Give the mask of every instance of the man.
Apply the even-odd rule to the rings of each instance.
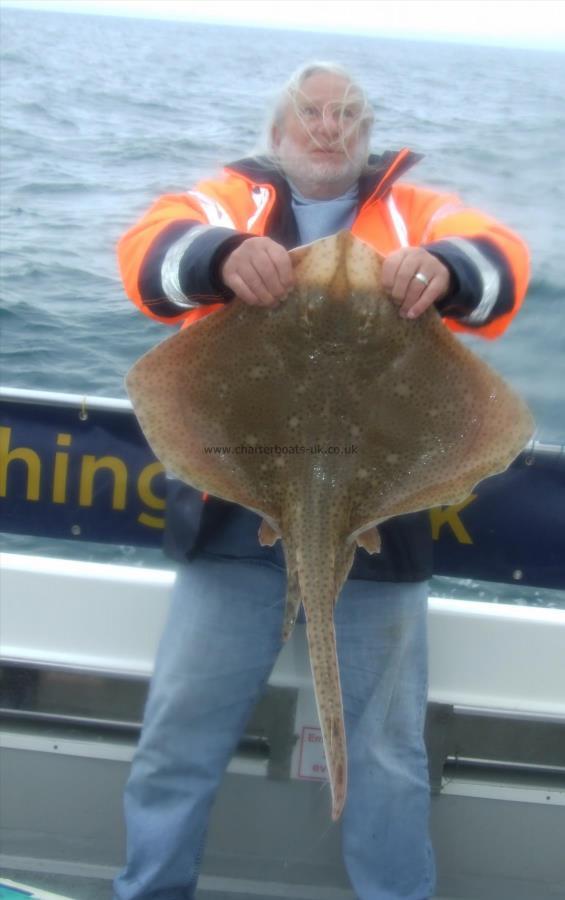
[[[521,304],[527,286],[528,254],[518,236],[453,196],[435,193],[397,180],[419,157],[407,150],[368,156],[372,113],[364,92],[341,67],[323,63],[305,66],[288,82],[272,117],[267,155],[230,164],[221,178],[202,182],[192,192],[162,197],[120,243],[120,262],[128,295],[149,315],[164,322],[189,324],[237,295],[249,304],[267,307],[280,303],[294,282],[288,249],[346,228],[384,254],[383,281],[400,316],[415,319],[434,303],[450,328],[496,337],[503,331]],[[219,782],[280,650],[285,588],[284,564],[279,547],[260,547],[257,538],[260,519],[253,513],[172,483],[169,500],[166,547],[181,563],[148,701],[143,732],[125,794],[129,862],[115,883],[116,900],[177,900],[193,898],[209,812]],[[434,867],[428,832],[429,790],[423,732],[427,682],[426,614],[427,581],[431,574],[431,541],[426,514],[401,517],[380,526],[382,551],[378,558],[359,551],[335,612],[349,758],[348,797],[342,820],[344,860],[358,900],[426,900],[434,892]]]

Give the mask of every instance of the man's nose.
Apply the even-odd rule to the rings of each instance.
[[[341,129],[341,124],[339,112],[334,110],[335,111],[324,111],[321,122],[323,131],[327,136],[333,140],[337,139],[340,135]]]

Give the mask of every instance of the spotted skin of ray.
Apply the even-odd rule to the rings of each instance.
[[[402,319],[381,287],[381,256],[347,231],[290,252],[295,274],[295,287],[275,310],[250,307],[238,299],[157,346],[136,363],[128,375],[127,386],[136,413],[150,446],[169,472],[198,489],[256,511],[264,518],[258,538],[266,547],[281,538],[287,566],[287,603],[283,627],[284,638],[291,633],[301,603],[304,607],[314,685],[332,793],[332,816],[336,820],[344,807],[347,790],[347,756],[333,614],[357,546],[370,553],[379,552],[378,523],[401,514],[464,500],[482,478],[505,469],[527,442],[533,431],[533,419],[523,402],[498,375],[452,335],[432,308],[414,321]],[[205,449],[223,446],[221,454]],[[244,445],[255,452],[237,452]],[[356,452],[344,453],[353,443]]]

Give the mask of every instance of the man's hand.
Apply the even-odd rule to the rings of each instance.
[[[294,277],[292,265],[289,254],[284,247],[267,237],[248,238],[227,256],[221,267],[220,276],[224,284],[233,290],[237,297],[251,305],[270,307],[277,306],[279,302],[293,285]]]
[[[451,276],[447,267],[437,258],[422,248],[409,248],[400,248],[387,256],[382,267],[382,285],[398,307],[400,316],[411,319],[416,318],[436,301],[446,296],[451,287]]]

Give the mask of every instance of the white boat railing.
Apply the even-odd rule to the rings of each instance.
[[[147,678],[152,670],[154,656],[175,575],[172,571],[12,554],[0,554],[0,584],[1,612],[0,657],[6,661],[77,670]],[[508,715],[526,715],[565,720],[565,610],[431,597],[429,607],[430,676],[430,701]],[[284,649],[272,677],[271,684],[303,688],[311,683],[303,626],[297,626],[296,635]]]

